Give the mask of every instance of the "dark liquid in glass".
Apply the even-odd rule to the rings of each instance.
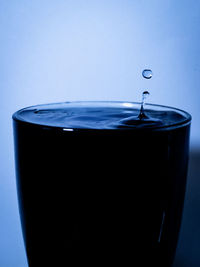
[[[57,266],[80,266],[84,264],[88,266],[171,266],[175,252],[181,220],[186,183],[188,156],[188,149],[190,118],[186,118],[184,114],[175,110],[151,110],[151,106],[147,107],[146,114],[149,118],[145,120],[138,119],[138,109],[118,103],[109,106],[98,104],[79,104],[68,103],[62,104],[32,107],[13,114],[16,163],[17,187],[22,227],[29,267],[48,266],[53,263]]]

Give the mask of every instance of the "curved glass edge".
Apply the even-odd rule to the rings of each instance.
[[[94,105],[96,108],[99,104],[99,107],[122,107],[133,108],[139,106],[138,108],[140,108],[141,103],[139,102],[117,101],[69,101],[65,102],[61,102],[44,104],[35,105],[23,108],[15,112],[12,116],[13,121],[22,122],[26,124],[30,124],[34,126],[42,127],[50,129],[65,129],[66,127],[59,126],[43,125],[45,124],[34,123],[26,120],[21,117],[20,118],[20,113],[23,111],[31,109],[37,109],[41,107],[44,108],[50,106],[52,107],[57,105],[61,105],[65,106],[67,104],[76,105],[83,106]],[[191,123],[192,117],[189,113],[181,109],[176,108],[168,106],[158,104],[146,103],[145,106],[148,107],[158,108],[155,110],[159,110],[163,109],[167,110],[174,111],[180,114],[184,117],[183,121],[178,122],[170,125],[164,125],[151,128],[142,129],[143,130],[153,131],[160,130],[164,130],[182,127],[189,125]],[[138,131],[142,128],[124,128],[122,129],[102,129],[105,131],[116,131],[136,130]],[[101,129],[93,129],[79,128],[75,129],[75,128],[72,130],[77,131],[93,131],[93,130],[97,131],[101,131]]]

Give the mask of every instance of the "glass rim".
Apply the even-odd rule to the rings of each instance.
[[[93,107],[91,106],[100,107],[119,107],[124,108],[122,107],[132,108],[136,107],[141,106],[141,102],[123,101],[103,101],[95,100],[87,101],[82,100],[84,101],[71,101],[61,102],[42,104],[34,105],[30,106],[20,109],[17,111],[12,115],[12,119],[15,121],[21,122],[34,125],[37,126],[42,126],[50,128],[59,128],[63,129],[67,127],[61,126],[56,126],[48,125],[41,123],[32,122],[20,116],[20,113],[27,110],[35,109],[43,107],[43,108],[51,106],[51,107],[56,106],[61,106],[72,105],[73,108],[75,106],[80,107]],[[145,103],[145,107],[146,107],[148,111],[148,107],[152,110],[164,110],[173,111],[183,116],[183,120],[167,125],[162,125],[156,126],[153,128],[148,129],[150,130],[165,129],[171,128],[170,129],[179,127],[184,126],[190,124],[192,117],[189,113],[181,109],[169,106],[157,104],[149,103]],[[80,131],[85,130],[96,130],[100,131],[101,129],[94,129],[80,128],[76,129]],[[118,129],[102,129],[104,130],[116,130],[120,130]],[[131,130],[139,130],[139,128],[134,128]],[[157,108],[158,109],[153,109],[153,108]],[[125,130],[127,129],[122,129]]]

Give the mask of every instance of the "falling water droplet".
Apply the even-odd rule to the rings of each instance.
[[[142,73],[142,76],[146,79],[151,79],[153,75],[153,74],[152,70],[148,69],[144,69]]]
[[[146,98],[151,94],[147,91],[144,91],[142,95],[142,99],[140,113],[138,117],[140,118],[138,119],[142,119],[147,118],[146,113],[145,115],[144,107],[146,103]]]

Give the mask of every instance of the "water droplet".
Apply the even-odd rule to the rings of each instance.
[[[148,69],[144,69],[142,73],[142,76],[146,79],[151,79],[153,75],[153,74],[152,70]]]
[[[144,107],[146,103],[146,98],[151,94],[147,91],[144,91],[142,95],[142,99],[140,113],[138,117],[141,119],[147,118],[146,113],[145,115]]]
[[[149,95],[151,94],[147,91],[144,91],[142,95],[144,100],[146,99],[148,95]]]

